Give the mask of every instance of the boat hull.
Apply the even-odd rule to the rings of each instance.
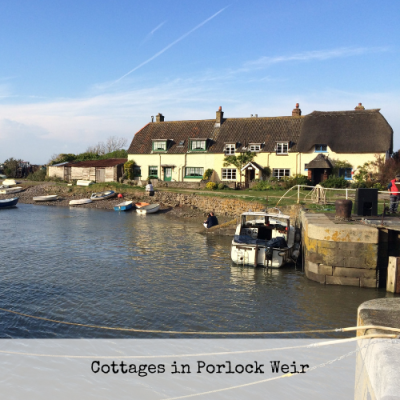
[[[153,204],[155,205],[150,205],[135,209],[138,214],[149,214],[158,212],[160,208],[160,205],[158,204]]]
[[[88,199],[80,199],[78,200],[71,200],[69,203],[69,205],[82,205],[87,204],[92,202],[92,200]]]
[[[33,201],[38,202],[54,201],[58,199],[58,196],[56,195],[50,195],[48,196],[41,196],[33,197]]]
[[[11,194],[21,192],[25,190],[23,187],[13,187],[15,188],[10,188],[2,189],[0,190],[0,194]]]
[[[15,207],[18,202],[19,198],[17,196],[16,198],[1,200],[0,201],[0,209],[3,209]]]
[[[133,203],[131,200],[130,202],[126,202],[118,204],[119,205],[114,206],[114,210],[117,211],[127,211],[133,208]]]
[[[110,198],[117,196],[115,195],[117,194],[113,191],[104,191],[106,192],[93,193],[91,196],[91,200],[94,201],[104,200]]]

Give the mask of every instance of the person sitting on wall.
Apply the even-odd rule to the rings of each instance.
[[[145,188],[146,193],[150,196],[154,196],[154,189],[152,184],[149,180]]]
[[[400,174],[395,175],[395,179],[391,180],[391,181],[388,186],[388,190],[390,193],[390,204],[389,213],[397,213],[398,206],[400,199]]]
[[[205,228],[209,229],[210,228],[213,226],[219,225],[218,224],[218,220],[214,213],[212,212],[210,212],[207,217],[203,224]]]

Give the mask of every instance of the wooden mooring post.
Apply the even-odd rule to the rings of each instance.
[[[389,258],[389,262],[387,272],[387,282],[386,289],[388,292],[400,294],[400,257],[396,257],[390,256]]]

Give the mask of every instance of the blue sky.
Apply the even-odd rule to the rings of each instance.
[[[296,1],[226,0],[200,1],[70,0],[15,0],[0,2],[0,162],[12,156],[36,163],[46,163],[54,153],[78,153],[110,136],[126,137],[130,141],[136,131],[150,121],[150,117],[160,112],[169,120],[214,118],[217,107],[222,106],[226,117],[271,116],[289,115],[298,101],[304,115],[315,110],[351,110],[361,101],[366,108],[379,108],[394,130],[394,149],[400,149],[400,125],[399,28],[400,2],[386,2],[350,0]]]

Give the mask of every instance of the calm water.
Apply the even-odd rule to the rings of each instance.
[[[198,234],[199,224],[183,223],[169,219],[163,214],[140,216],[133,212],[123,213],[90,209],[36,206],[20,204],[18,208],[0,211],[1,256],[0,261],[0,307],[46,318],[86,324],[144,329],[189,331],[276,331],[333,328],[356,325],[357,306],[364,301],[379,297],[391,296],[383,290],[321,285],[308,280],[292,266],[279,270],[256,269],[236,266],[230,262],[230,237],[208,237]],[[0,338],[98,338],[171,337],[163,334],[135,333],[62,325],[51,322],[33,319],[0,311]]]

